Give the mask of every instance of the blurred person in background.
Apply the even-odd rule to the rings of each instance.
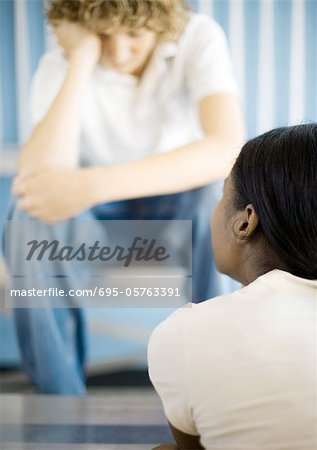
[[[226,176],[244,138],[244,129],[236,86],[224,32],[214,20],[204,15],[192,13],[184,0],[53,0],[48,4],[47,17],[54,30],[59,46],[43,56],[33,80],[31,107],[34,129],[19,158],[17,177],[12,188],[17,199],[11,210],[9,219],[17,221],[31,218],[40,222],[42,227],[48,227],[47,222],[80,218],[83,211],[88,211],[92,219],[188,219],[193,221],[193,301],[198,302],[222,293],[209,244],[209,217],[216,194],[215,183]],[[64,309],[56,309],[52,300],[49,308],[17,308],[14,314],[24,367],[39,392],[74,395],[85,394],[85,321],[82,309],[72,309],[66,301]],[[14,255],[21,244],[18,231],[10,246],[10,258],[16,268],[23,263]]]

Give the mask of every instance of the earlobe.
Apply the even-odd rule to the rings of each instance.
[[[241,241],[245,241],[250,239],[254,234],[259,224],[259,220],[253,205],[249,203],[245,208],[240,214],[240,216],[234,223],[233,228],[234,234],[237,239]]]

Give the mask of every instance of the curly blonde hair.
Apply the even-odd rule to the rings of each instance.
[[[186,0],[50,0],[46,9],[46,14],[49,21],[53,25],[57,23],[61,20],[67,20],[71,22],[77,22],[96,33],[113,33],[120,27],[124,27],[130,30],[145,27],[159,34],[166,39],[177,39],[185,27],[188,20],[188,13],[190,9]]]

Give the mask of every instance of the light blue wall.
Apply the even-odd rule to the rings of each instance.
[[[309,0],[306,5],[306,24],[305,43],[306,47],[305,58],[306,73],[305,86],[305,99],[307,111],[307,117],[317,122],[317,49],[317,0]]]
[[[4,0],[0,2],[0,76],[1,112],[0,116],[1,120],[1,138],[4,144],[17,143],[17,110],[16,87],[15,54],[15,38],[13,22],[14,22],[14,4],[12,0]]]

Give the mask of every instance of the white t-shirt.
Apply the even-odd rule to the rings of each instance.
[[[122,74],[108,68],[98,66],[92,75],[86,91],[82,119],[82,140],[81,159],[84,164],[93,165],[118,163],[138,159],[150,154],[168,151],[188,143],[202,136],[197,113],[197,103],[206,96],[217,93],[238,93],[237,86],[234,78],[225,35],[219,25],[209,17],[201,14],[193,14],[184,31],[177,42],[165,42],[157,47],[141,81],[134,76]],[[57,48],[43,56],[32,83],[31,104],[31,114],[34,124],[42,119],[56,96],[67,72],[67,60],[63,57],[61,49]]]
[[[167,419],[178,429],[188,434],[201,436],[202,445],[208,450],[317,450],[317,281],[304,280],[281,270],[273,270],[257,279],[249,285],[231,294],[178,310],[154,330],[149,343],[148,356],[150,377],[162,400]]]

